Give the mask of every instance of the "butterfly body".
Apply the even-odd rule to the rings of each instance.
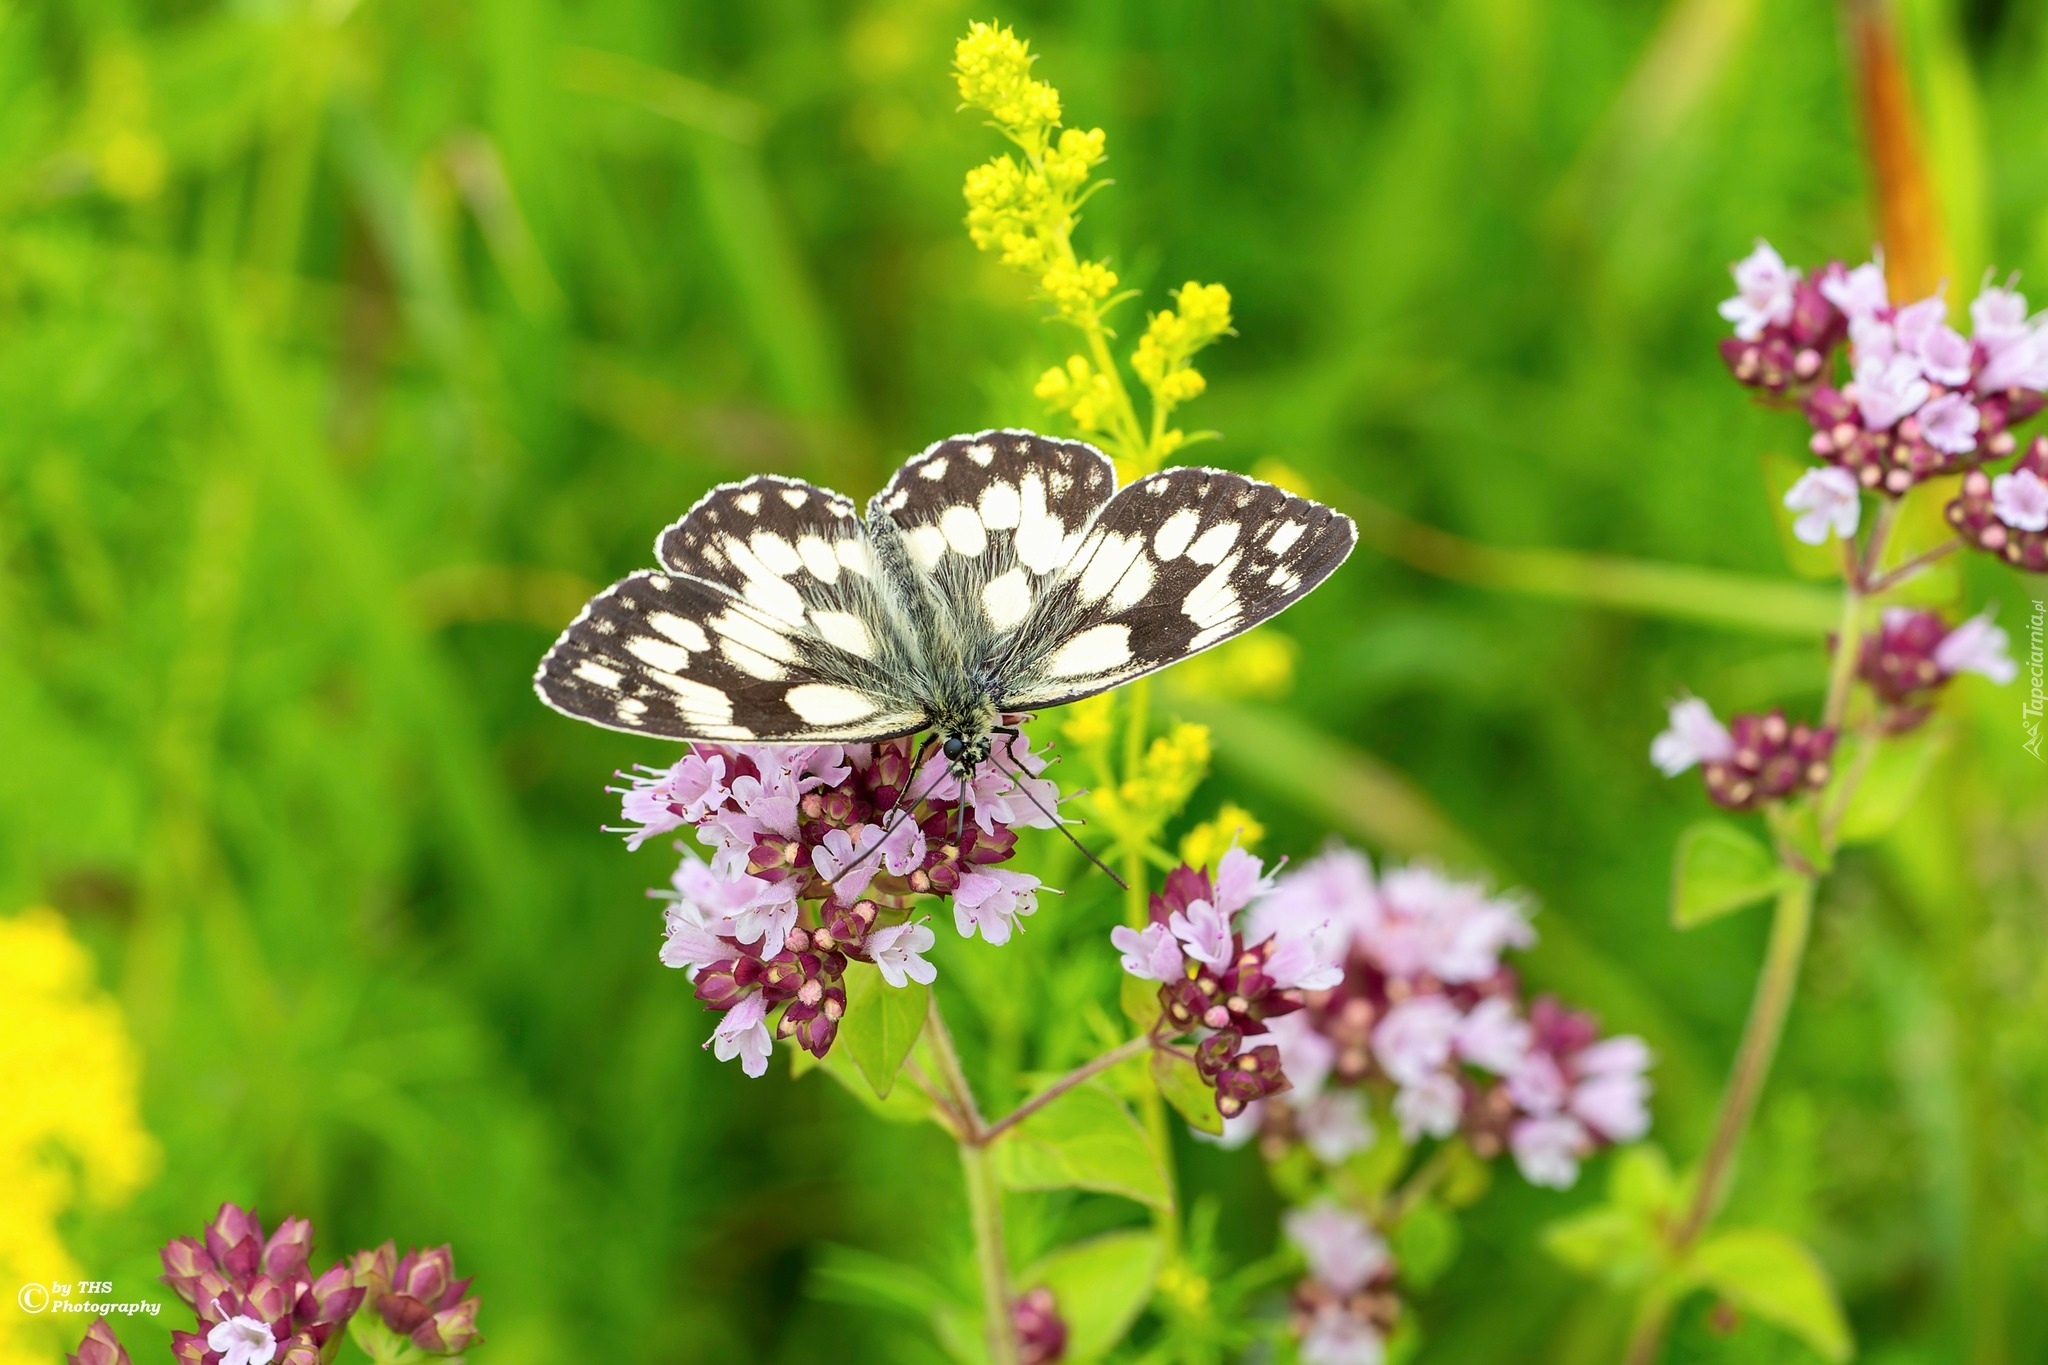
[[[767,474],[714,489],[655,541],[660,569],[632,574],[593,598],[540,663],[535,690],[551,708],[608,728],[681,740],[786,743],[865,742],[930,731],[957,775],[989,756],[1003,716],[1062,704],[1104,691],[1218,644],[1293,604],[1343,561],[1356,537],[1349,518],[1267,484],[1223,471],[1178,467],[1117,489],[1110,461],[1091,446],[1018,431],[991,431],[940,441],[907,463],[859,516],[848,498],[802,481]]]

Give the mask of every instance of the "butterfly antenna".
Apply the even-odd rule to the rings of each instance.
[[[935,776],[925,789],[906,805],[902,799],[916,773],[914,764],[903,788],[898,791],[897,801],[889,807],[887,813],[893,816],[874,844],[825,883],[828,891],[836,891],[837,882],[880,853],[889,839],[909,816],[917,804],[926,798],[935,787],[943,774]],[[921,745],[918,752],[921,757],[925,746]]]
[[[1075,836],[1057,814],[1050,810],[1031,792],[1025,781],[1026,776],[1012,746],[1010,756],[1016,770],[1005,775],[1011,776],[1017,788],[1033,806],[1053,822],[1054,826],[1095,866],[1107,875],[1120,890],[1128,890],[1128,885],[1119,875]],[[1014,731],[1005,731],[1013,746],[1018,734]]]

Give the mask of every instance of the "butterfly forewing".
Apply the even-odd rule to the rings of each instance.
[[[1094,694],[1201,652],[1269,619],[1309,592],[1344,561],[1356,541],[1351,519],[1265,483],[1226,471],[1181,467],[1145,477],[1119,491],[1094,521],[1065,571],[1047,589],[995,671],[1005,687],[997,701],[1006,711],[1056,705]]]
[[[926,717],[912,680],[921,672],[916,652],[850,501],[814,485],[770,475],[716,488],[656,540],[656,555],[669,572],[633,574],[592,601],[544,659],[535,684],[543,700],[560,710],[611,728],[678,738],[788,741],[865,740],[914,731]]]
[[[1009,640],[1031,616],[1049,583],[1056,581],[1115,487],[1114,466],[1102,453],[1083,443],[1056,440],[1017,430],[996,430],[939,441],[906,464],[868,505],[869,518],[885,517],[898,529],[910,567],[924,578],[940,608],[940,628],[953,634],[962,666],[982,670],[1007,651]]]

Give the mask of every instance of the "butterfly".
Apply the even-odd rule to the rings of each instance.
[[[679,740],[779,743],[869,742],[929,732],[960,779],[988,758],[1003,717],[1073,702],[1170,666],[1268,620],[1315,588],[1349,555],[1357,535],[1349,517],[1263,482],[1223,470],[1179,466],[1117,488],[1112,462],[1093,446],[1017,430],[992,430],[937,442],[904,465],[859,516],[851,499],[803,480],[765,474],[715,488],[655,540],[656,569],[633,573],[592,598],[541,661],[534,686],[548,707],[606,728]]]

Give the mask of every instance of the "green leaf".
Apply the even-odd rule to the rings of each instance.
[[[934,1312],[932,1319],[933,1330],[946,1354],[961,1365],[988,1365],[989,1359],[981,1314],[957,1305],[945,1305]]]
[[[1090,1082],[1067,1093],[1004,1134],[993,1146],[1003,1183],[1018,1189],[1084,1188],[1120,1195],[1169,1211],[1174,1205],[1167,1171],[1139,1122],[1117,1096],[1098,1082]]]
[[[1492,1167],[1477,1156],[1462,1138],[1453,1138],[1440,1149],[1444,1170],[1436,1189],[1436,1196],[1451,1210],[1466,1207],[1477,1201],[1491,1187]]]
[[[1855,750],[1837,759],[1837,782],[1846,781],[1862,769],[1836,831],[1842,843],[1865,842],[1885,835],[1909,813],[1949,736],[1945,730],[1924,725],[1920,730],[1904,736],[1880,739],[1864,736],[1857,739],[1856,746],[1877,745],[1865,765]]]
[[[1363,1150],[1352,1155],[1345,1164],[1345,1170],[1362,1195],[1370,1197],[1386,1192],[1406,1167],[1412,1150],[1400,1135],[1397,1124],[1387,1106],[1376,1105],[1371,1116],[1376,1132],[1375,1140]]]
[[[1151,1055],[1150,1072],[1159,1092],[1177,1112],[1198,1130],[1211,1135],[1221,1135],[1224,1130],[1223,1118],[1216,1106],[1215,1092],[1203,1079],[1190,1058],[1156,1049]]]
[[[1439,1202],[1429,1199],[1416,1204],[1406,1212],[1392,1232],[1390,1241],[1402,1282],[1413,1289],[1422,1290],[1435,1283],[1454,1261],[1462,1242],[1461,1228],[1453,1214]]]
[[[1624,1148],[1615,1155],[1608,1183],[1609,1196],[1615,1206],[1633,1211],[1653,1220],[1675,1208],[1680,1196],[1680,1186],[1663,1151],[1655,1145],[1645,1143]]]
[[[1852,1354],[1852,1337],[1831,1283],[1816,1257],[1796,1239],[1768,1228],[1734,1229],[1714,1235],[1696,1249],[1689,1266],[1700,1282],[1714,1289],[1741,1308],[1788,1331],[1829,1361],[1846,1361]]]
[[[1143,980],[1125,973],[1121,976],[1120,1001],[1123,1012],[1141,1031],[1149,1032],[1163,1012],[1160,1000],[1161,983]]]
[[[833,1053],[845,1049],[878,1098],[887,1099],[904,1061],[922,1030],[929,1005],[929,988],[913,981],[901,988],[889,986],[874,965],[850,961],[845,974],[847,1005]]]
[[[915,1086],[894,1087],[887,1097],[879,1097],[843,1046],[834,1046],[822,1060],[809,1059],[809,1055],[796,1048],[792,1063],[792,1075],[801,1075],[814,1070],[829,1075],[870,1111],[891,1122],[916,1123],[935,1118],[935,1112],[928,1098]],[[807,1064],[799,1065],[799,1058],[807,1060]]]
[[[1675,928],[1686,929],[1708,922],[1775,895],[1788,876],[1768,847],[1735,825],[1712,819],[1692,824],[1680,837],[1674,860],[1672,918]]]
[[[1843,568],[1842,547],[1833,540],[1819,546],[1807,545],[1795,536],[1792,528],[1797,514],[1784,506],[1785,494],[1814,464],[1767,451],[1760,458],[1774,523],[1786,561],[1797,576],[1812,580],[1840,579]]]
[[[1638,1212],[1612,1205],[1603,1205],[1549,1224],[1541,1238],[1546,1251],[1557,1260],[1580,1273],[1622,1288],[1645,1281],[1658,1262],[1657,1246],[1652,1228]]]
[[[858,1249],[828,1243],[818,1248],[806,1287],[811,1296],[867,1309],[885,1309],[921,1323],[929,1322],[936,1312],[952,1303],[945,1287],[916,1266]]]
[[[1159,1238],[1150,1231],[1124,1231],[1095,1237],[1060,1249],[1017,1277],[1016,1284],[1020,1292],[1043,1285],[1051,1290],[1070,1333],[1064,1359],[1074,1365],[1100,1357],[1119,1343],[1149,1299],[1163,1257]]]

